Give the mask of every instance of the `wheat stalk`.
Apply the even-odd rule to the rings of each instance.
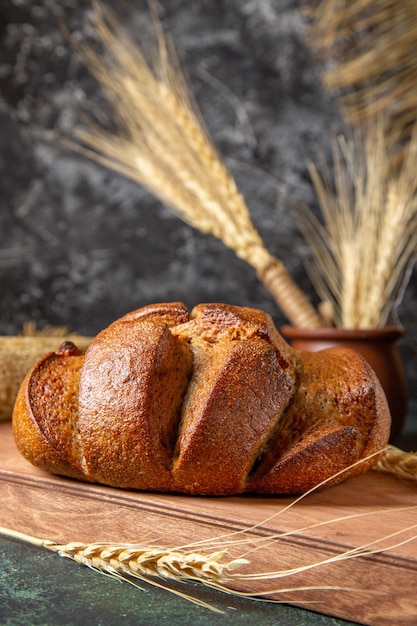
[[[309,35],[314,47],[328,63],[323,74],[324,85],[339,95],[339,103],[351,122],[358,126],[366,125],[377,115],[384,113],[390,116],[390,128],[408,139],[414,122],[417,105],[417,57],[415,53],[415,43],[417,39],[417,3],[413,0],[318,0],[310,11],[311,25]]]
[[[310,269],[310,275],[321,298],[332,303],[335,325],[344,328],[374,328],[384,326],[394,305],[398,305],[398,296],[403,278],[417,246],[417,180],[415,176],[415,165],[417,153],[417,133],[413,134],[399,170],[391,161],[392,142],[387,137],[387,126],[384,120],[379,118],[362,133],[356,132],[354,145],[349,145],[344,137],[339,137],[333,148],[334,185],[325,164],[320,173],[317,166],[311,164],[310,171],[323,219],[319,221],[308,208],[300,209],[299,225],[312,251],[314,265]]]
[[[144,186],[182,219],[200,231],[217,237],[239,257],[251,265],[292,324],[303,327],[317,327],[321,325],[320,317],[288,273],[282,261],[269,254],[251,219],[249,210],[231,175],[219,157],[200,119],[179,68],[172,45],[159,29],[157,33],[158,50],[153,53],[153,62],[149,62],[136,42],[132,40],[109,9],[95,2],[93,18],[97,35],[104,50],[98,51],[88,44],[77,46],[89,70],[103,88],[113,108],[117,130],[111,133],[89,120],[85,129],[76,132],[77,144],[68,142],[72,148]]]
[[[71,559],[100,573],[130,582],[136,586],[135,580],[139,580],[164,589],[197,605],[223,614],[223,611],[201,599],[167,585],[170,581],[199,583],[203,585],[234,596],[259,599],[265,596],[315,590],[344,591],[360,592],[374,595],[378,592],[350,587],[343,587],[332,585],[285,587],[267,591],[245,592],[234,589],[232,585],[239,581],[250,581],[271,580],[288,576],[316,567],[356,556],[370,555],[381,550],[372,550],[362,547],[301,568],[272,572],[266,572],[237,575],[236,569],[250,563],[246,558],[239,558],[221,562],[228,550],[206,554],[181,550],[174,548],[133,544],[92,543],[72,542],[65,544],[60,544],[6,528],[0,526],[0,534],[7,538],[21,541],[40,548],[45,548],[56,553],[62,557]],[[391,549],[407,541],[411,541],[416,537],[412,537],[384,549]],[[284,603],[291,603],[290,599],[285,599]]]

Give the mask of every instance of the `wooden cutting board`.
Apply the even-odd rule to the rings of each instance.
[[[10,423],[2,423],[0,429],[0,525],[43,538],[65,543],[72,541],[147,542],[173,547],[222,536],[225,541],[244,538],[248,542],[230,549],[230,558],[244,554],[251,562],[240,571],[286,570],[325,561],[331,561],[275,580],[269,583],[235,582],[236,590],[255,591],[305,587],[337,586],[344,589],[321,589],[272,593],[273,597],[319,612],[369,625],[415,626],[417,622],[417,488],[416,482],[403,480],[381,472],[373,471],[296,502],[294,497],[233,497],[213,498],[140,493],[81,483],[74,480],[52,476],[34,468],[21,457],[14,444]],[[334,562],[338,554],[369,544],[381,552]]]

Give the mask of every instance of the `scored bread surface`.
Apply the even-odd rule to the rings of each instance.
[[[258,310],[221,304],[200,304],[189,313],[182,303],[162,303],[141,308],[124,316],[98,334],[84,354],[69,344],[40,360],[28,374],[20,389],[14,410],[13,425],[17,447],[30,462],[47,471],[123,488],[211,495],[237,494],[247,492],[272,493],[303,493],[362,458],[383,448],[389,436],[390,418],[385,397],[373,371],[361,357],[349,350],[336,349],[315,353],[303,353],[293,350],[278,333],[269,315]],[[349,475],[368,469],[368,461],[350,470]],[[334,482],[346,477],[346,473],[340,475]]]

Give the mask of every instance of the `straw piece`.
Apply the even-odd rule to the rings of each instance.
[[[19,336],[0,336],[0,421],[11,419],[14,403],[20,386],[25,376],[35,363],[46,353],[56,351],[61,343],[66,340],[73,341],[82,351],[87,348],[91,340],[87,337],[69,334],[63,336],[59,335]]]
[[[400,477],[412,478],[417,479],[417,453],[413,452],[406,452],[394,446],[389,446],[383,453],[374,467],[373,469],[385,471],[392,473]]]

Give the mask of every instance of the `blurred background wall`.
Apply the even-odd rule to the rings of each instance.
[[[77,41],[89,35],[87,17],[91,5],[81,0],[1,0],[0,15],[0,334],[18,334],[26,321],[35,321],[40,328],[46,325],[67,325],[73,330],[91,336],[123,313],[149,303],[180,300],[190,307],[200,302],[224,302],[261,308],[272,315],[277,325],[288,322],[264,287],[258,282],[254,270],[217,240],[186,225],[139,186],[57,145],[56,134],[72,135],[82,111],[101,104],[97,86],[66,39],[62,23]],[[172,36],[210,135],[247,201],[254,222],[270,252],[283,260],[297,284],[318,304],[303,263],[309,260],[309,251],[296,226],[291,206],[301,202],[315,209],[316,200],[307,168],[309,161],[316,161],[320,152],[329,158],[331,127],[341,124],[335,99],[322,86],[320,65],[307,45],[304,3],[288,0],[169,0],[155,3],[164,28]],[[417,280],[414,272],[394,321],[402,323],[408,332],[401,343],[413,403],[417,384]],[[127,11],[124,3],[108,3],[120,9],[133,33],[140,27],[140,14],[147,11],[147,2],[129,0]]]

